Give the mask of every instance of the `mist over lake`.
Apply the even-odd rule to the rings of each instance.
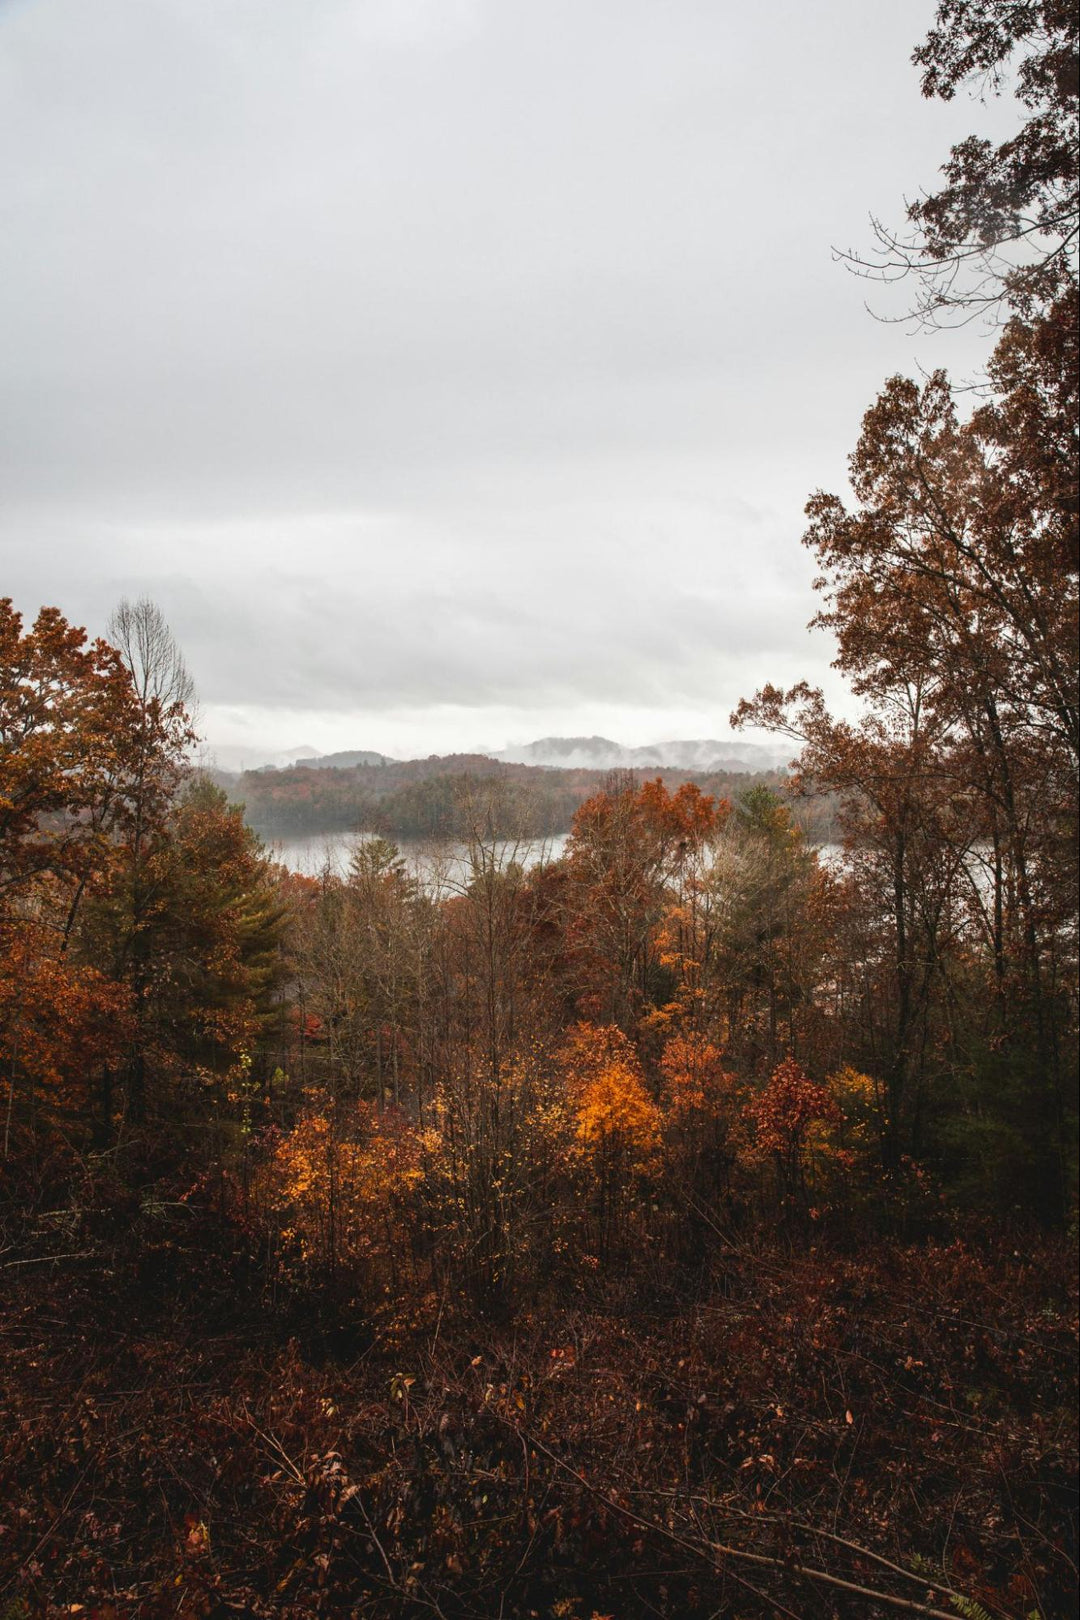
[[[338,877],[348,874],[350,855],[357,846],[374,840],[378,835],[362,833],[330,833],[263,839],[267,851],[291,871],[307,876],[318,876],[327,871]],[[391,840],[399,851],[407,871],[428,891],[461,889],[468,881],[470,872],[468,846],[458,841]],[[524,840],[519,842],[501,841],[494,845],[499,862],[513,860],[525,869],[562,858],[569,834],[558,834],[542,839]]]

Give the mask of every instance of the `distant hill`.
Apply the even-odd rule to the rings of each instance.
[[[785,769],[793,752],[790,744],[761,745],[740,740],[724,741],[713,739],[673,740],[633,748],[601,736],[584,737],[546,737],[530,743],[513,746],[482,756],[500,763],[564,770],[608,771],[616,769],[671,770],[694,772],[757,772]],[[401,761],[373,750],[357,749],[321,754],[307,747],[287,750],[261,758],[236,758],[237,747],[212,749],[219,770],[273,771],[298,767],[344,770],[362,766],[378,767],[412,763]]]
[[[202,745],[199,750],[200,759],[211,772],[239,773],[250,770],[287,768],[295,764],[312,764],[320,757],[314,748],[302,745],[272,752],[242,744],[215,744]]]
[[[296,763],[302,763],[313,768],[349,769],[358,766],[381,766],[399,763],[390,757],[371,750],[346,750],[323,755],[317,755],[303,759],[297,758]]]
[[[501,761],[562,769],[610,770],[615,769],[666,769],[690,771],[759,771],[783,768],[790,759],[791,745],[761,745],[742,741],[724,742],[713,739],[675,740],[629,748],[606,737],[549,737],[498,752],[494,757]]]
[[[425,760],[389,761],[382,755],[363,754],[360,763],[327,767],[327,760],[304,760],[284,769],[259,769],[236,775],[213,773],[233,801],[244,803],[247,822],[265,837],[279,838],[300,834],[370,831],[394,838],[416,839],[463,836],[463,805],[473,793],[494,791],[506,808],[497,812],[518,830],[527,823],[532,836],[566,833],[580,804],[603,787],[610,769],[636,769],[638,780],[660,775],[671,792],[690,780],[713,797],[733,800],[754,784],[766,785],[784,798],[791,794],[791,779],[784,771],[761,769],[742,761],[732,766],[659,766],[646,749],[606,753],[597,749],[598,764],[555,766],[496,759],[485,755],[430,756]],[[829,842],[834,838],[833,807],[825,799],[801,800],[796,813],[813,842]],[[574,739],[556,739],[572,759]],[[688,743],[688,750],[707,746]]]
[[[206,747],[201,751],[209,759],[209,770],[232,774],[267,771],[286,770],[296,767],[339,769],[348,769],[359,765],[372,766],[396,763],[393,759],[376,751],[360,749],[323,754],[306,745],[270,752],[234,744],[220,744]]]

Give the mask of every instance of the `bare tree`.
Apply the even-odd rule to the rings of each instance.
[[[191,720],[195,701],[195,687],[177,642],[160,608],[146,596],[134,602],[122,599],[110,618],[107,638],[120,650],[144,709],[155,703],[163,714],[183,709]]]

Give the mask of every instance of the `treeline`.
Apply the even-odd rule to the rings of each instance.
[[[36,1198],[56,1173],[62,1184],[83,1153],[113,1151],[119,1131],[139,1130],[178,1099],[200,1096],[209,1107],[243,1052],[257,1044],[271,991],[282,971],[281,946],[289,907],[255,834],[217,786],[189,770],[191,684],[179,651],[159,612],[151,603],[122,604],[112,624],[113,643],[93,642],[48,607],[27,630],[9,600],[1,600],[0,617],[0,1040],[6,1086],[3,1153],[14,1190],[17,1165],[43,1177]]]
[[[0,1491],[14,1509],[0,1557],[21,1620],[94,1608],[123,1620],[179,1614],[426,1614],[615,1612],[705,1617],[731,1596],[760,1620],[805,1594],[851,1620],[922,1592],[920,1612],[1065,1613],[1076,1583],[1061,1549],[1073,1534],[1075,1281],[1060,1231],[1074,1210],[1074,1112],[1052,1117],[1020,984],[1013,1027],[991,1047],[999,979],[976,884],[955,880],[912,1043],[894,918],[871,847],[853,832],[846,861],[819,860],[778,796],[762,785],[722,802],[689,785],[614,781],[579,808],[562,858],[527,869],[506,837],[501,782],[471,783],[457,806],[467,833],[463,875],[439,893],[415,883],[392,843],[365,841],[345,875],[305,879],[274,866],[214,784],[183,775],[182,665],[157,615],[138,609],[166,663],[144,663],[141,637],[92,647],[47,610],[28,633],[5,608],[4,961],[0,1000],[5,1115],[0,1257],[10,1309],[0,1325],[0,1393],[14,1419],[0,1447]],[[1055,1009],[1063,1070],[1075,1039],[1075,1004],[1062,984]],[[918,915],[940,894],[941,861],[922,868]]]
[[[267,840],[298,834],[369,832],[411,841],[463,839],[469,831],[461,809],[474,783],[499,781],[505,835],[512,836],[527,827],[536,838],[567,834],[579,807],[601,788],[610,772],[506,764],[483,756],[451,755],[404,762],[330,769],[302,766],[246,772],[236,776],[214,771],[213,777],[244,810],[249,824]],[[765,785],[785,796],[789,785],[785,773],[694,772],[664,770],[658,774],[670,792],[691,781],[714,798],[731,798],[750,786]],[[807,793],[794,802],[798,821],[813,843],[832,843],[837,837],[836,805],[827,795]]]

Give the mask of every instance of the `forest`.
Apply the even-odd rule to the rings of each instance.
[[[452,886],[420,883],[388,834],[357,843],[348,871],[306,878],[277,865],[220,784],[193,768],[195,694],[180,645],[151,600],[123,601],[99,640],[47,605],[31,620],[0,604],[0,1620],[351,1616],[595,1620],[929,1616],[952,1620],[1053,1620],[1077,1602],[1077,182],[1077,12],[1058,1],[945,0],[915,57],[926,96],[949,99],[974,82],[1019,100],[1021,133],[999,145],[975,135],[950,152],[941,181],[855,270],[906,279],[923,322],[989,319],[985,385],[964,391],[943,372],[885,382],[850,457],[850,495],[813,494],[804,538],[818,565],[820,612],[861,717],[837,716],[807,683],[746,694],[732,719],[791,739],[791,780],[709,783],[618,773],[530,798],[530,771],[452,760],[437,789],[465,865]],[[355,808],[369,770],[277,773],[265,791],[295,804],[313,776]],[[571,829],[560,858],[526,866],[519,848],[558,800]],[[841,849],[819,853],[799,806],[828,803]]]
[[[248,823],[266,840],[301,834],[368,832],[407,840],[466,840],[470,832],[469,798],[479,778],[499,786],[491,804],[508,838],[542,838],[567,833],[580,806],[602,788],[605,772],[582,768],[566,769],[505,763],[480,755],[449,755],[409,761],[329,769],[305,765],[250,771],[235,775],[214,770],[209,773],[233,801],[243,805]],[[665,770],[659,774],[669,792],[691,782],[712,798],[732,798],[743,788],[764,785],[787,797],[787,780],[782,772],[687,771]],[[805,793],[791,803],[799,822],[813,842],[828,843],[836,836],[834,804],[827,795]]]

